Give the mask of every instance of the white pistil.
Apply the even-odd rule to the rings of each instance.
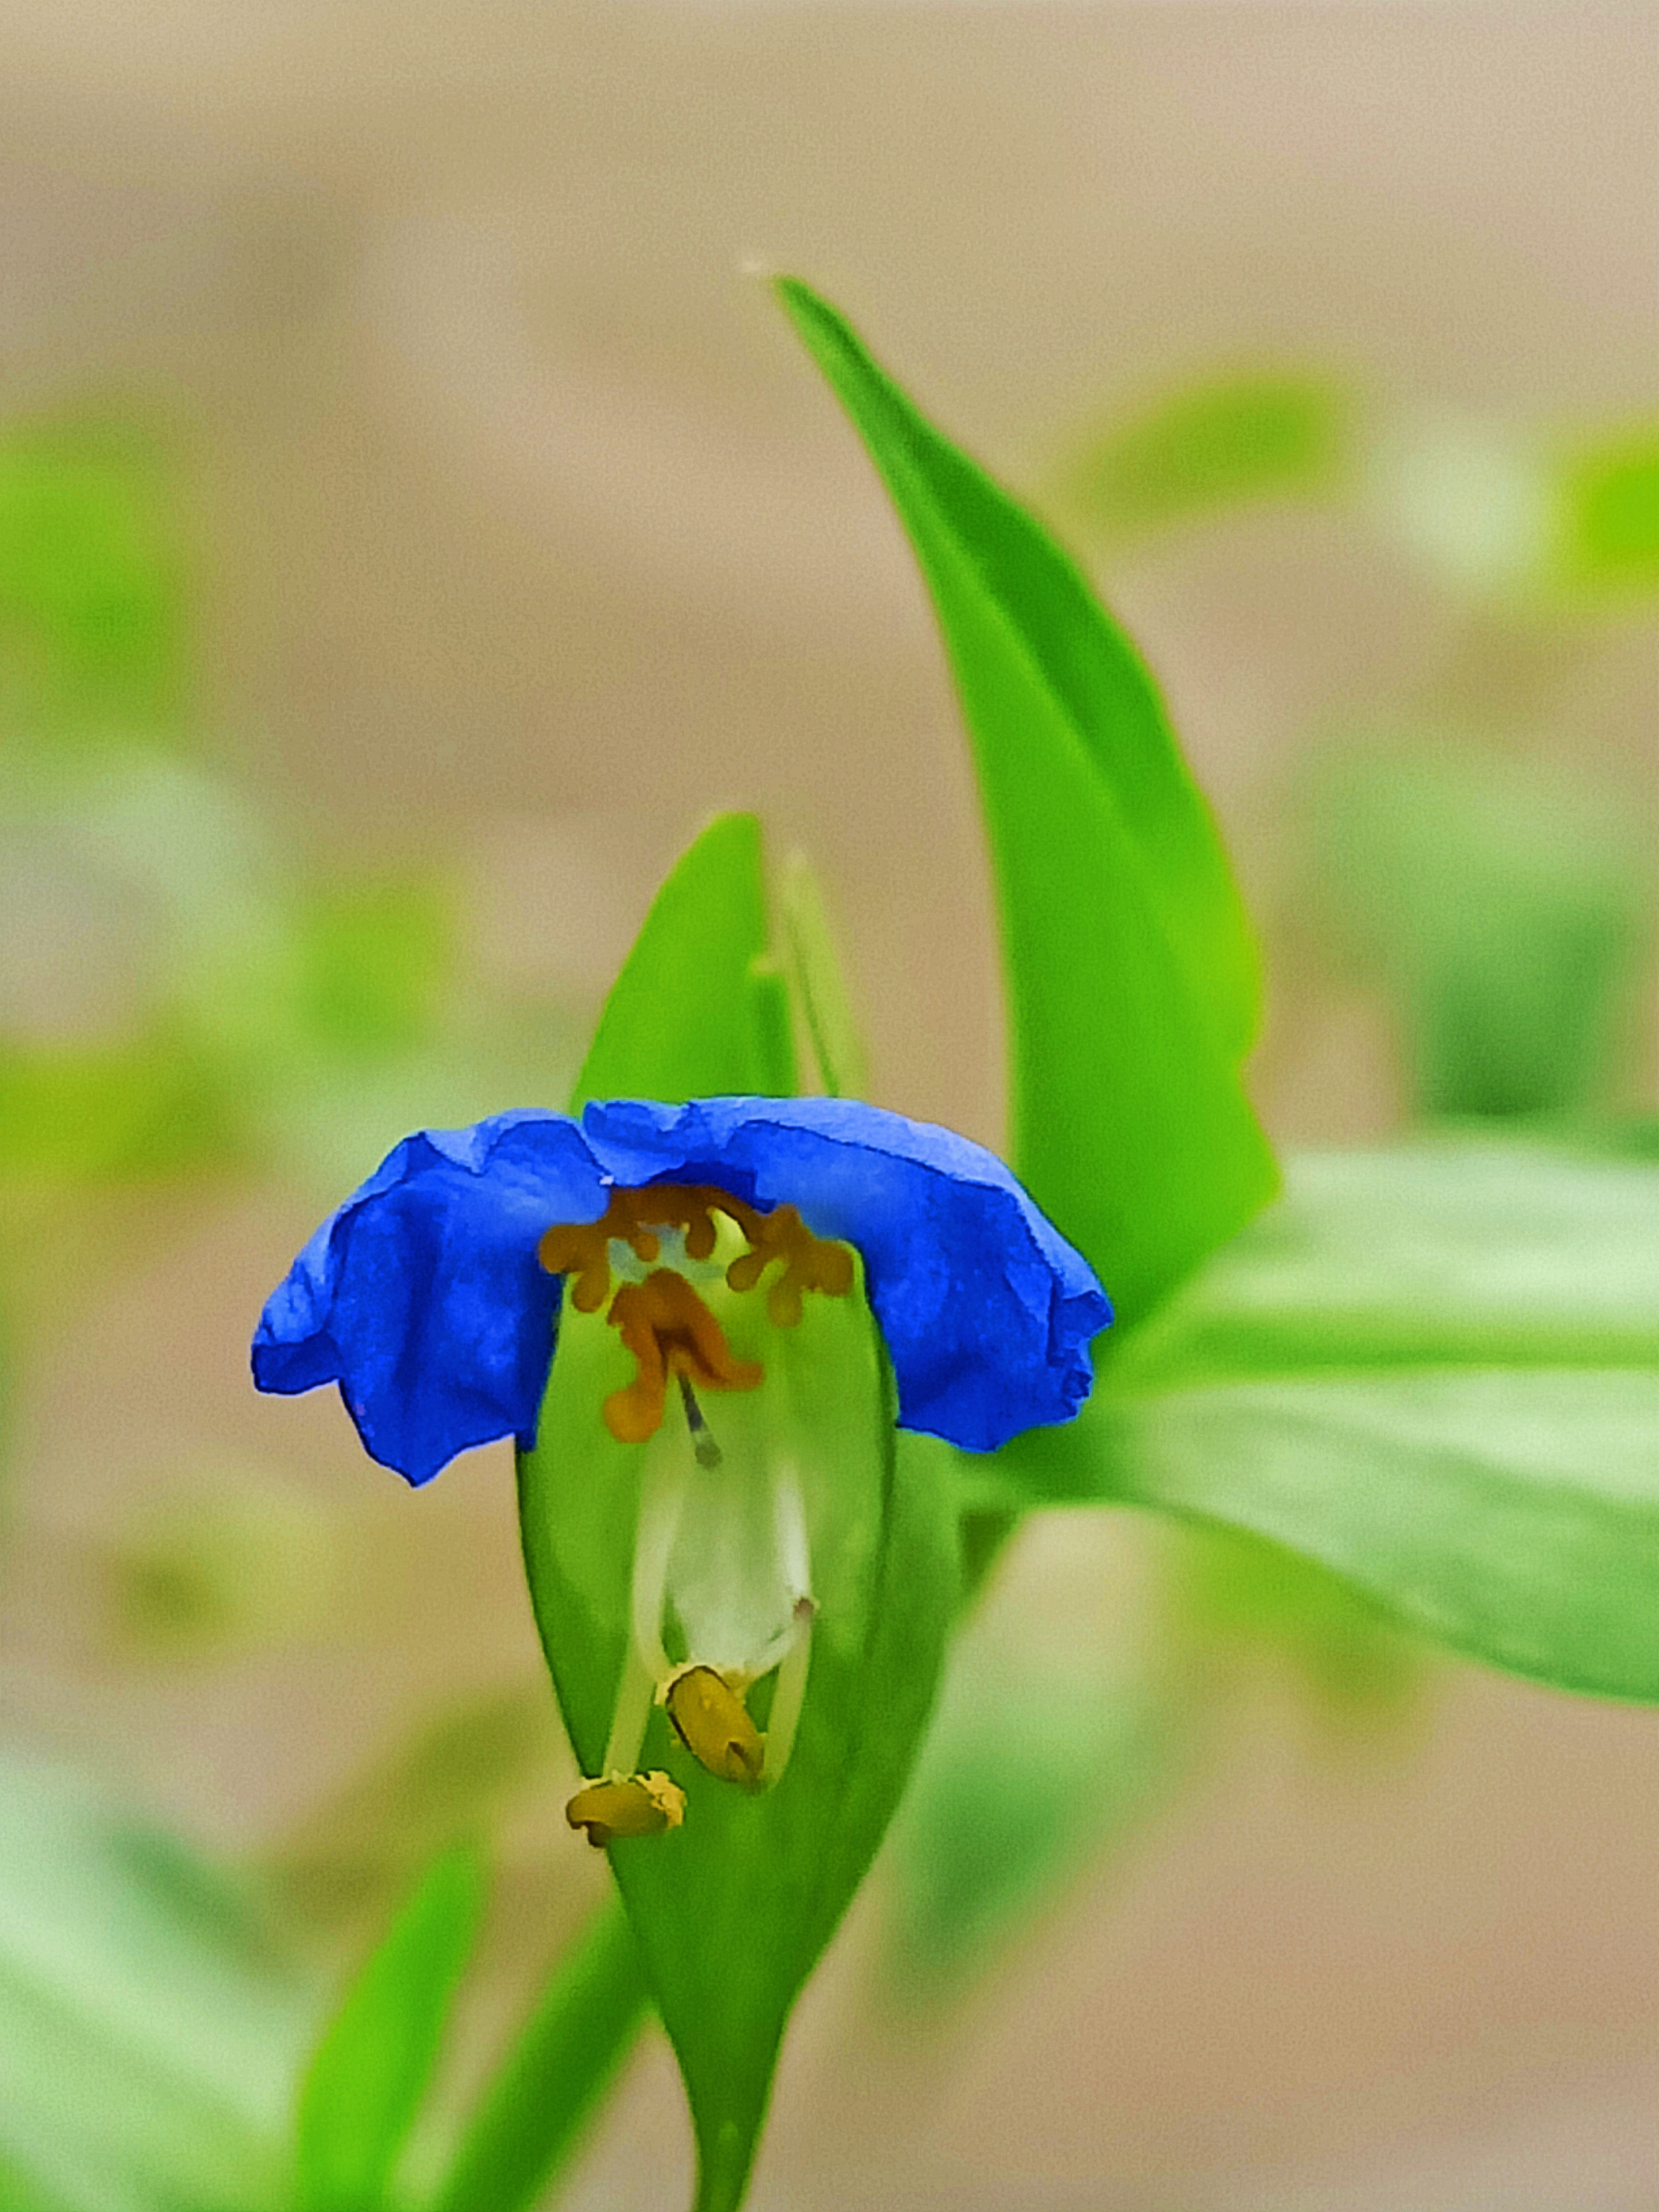
[[[692,1668],[710,1667],[741,1696],[775,1669],[762,1786],[776,1782],[790,1758],[806,1690],[814,1614],[806,1516],[796,1468],[757,1451],[749,1404],[738,1401],[730,1417],[738,1431],[732,1452],[718,1446],[687,1377],[678,1379],[687,1427],[665,1423],[646,1450],[630,1584],[630,1633],[605,1759],[607,1774],[631,1774],[640,1764],[653,1704],[663,1702],[674,1680]],[[687,1641],[686,1658],[677,1665],[665,1649],[664,1624],[671,1606]]]

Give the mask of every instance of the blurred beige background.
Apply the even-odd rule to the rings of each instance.
[[[1613,421],[1653,410],[1659,321],[1659,18],[1649,5],[754,7],[107,3],[0,11],[0,366],[11,411],[106,393],[166,422],[186,477],[202,583],[200,720],[216,754],[325,852],[452,861],[483,967],[594,1002],[672,853],[713,806],[750,804],[823,866],[843,923],[884,1101],[996,1139],[999,1008],[981,854],[959,732],[918,582],[867,465],[751,272],[793,269],[832,294],[926,405],[1006,479],[1039,496],[1079,431],[1191,367],[1279,357],[1350,370],[1403,411],[1462,424]],[[863,1911],[801,2012],[755,2196],[757,2212],[851,2206],[1077,2212],[1530,2212],[1659,2202],[1659,1723],[1460,1672],[1422,1737],[1350,1762],[1314,1755],[1282,1691],[1252,1692],[1219,1769],[933,2040],[872,2023]],[[334,1401],[256,1402],[244,1382],[247,1327],[313,1213],[277,1188],[158,1203],[142,1260],[68,1327],[17,1415],[21,1565],[9,1586],[0,1715],[16,1736],[76,1751],[216,1846],[250,1853],[295,1827],[434,1698],[533,1676],[505,1456],[481,1454],[415,1504],[358,1458]],[[1308,511],[1263,510],[1118,559],[1106,584],[1158,672],[1252,886],[1272,903],[1279,778],[1291,749],[1351,702],[1413,698],[1449,650],[1444,603],[1403,552]],[[297,1580],[318,1587],[313,1624],[210,1674],[118,1669],[100,1653],[69,1540],[131,1514],[156,1468],[228,1467],[307,1501]],[[1397,1084],[1373,1009],[1316,992],[1279,1011],[1260,1065],[1264,1109],[1286,1137],[1352,1138],[1390,1126]],[[1540,726],[1555,757],[1653,772],[1659,644],[1635,623],[1551,674]],[[584,2212],[674,2201],[685,2148],[674,2086],[653,2051],[601,2131],[571,2198]],[[513,1832],[537,1866],[555,1793]],[[1009,1597],[1042,1604],[1040,1547]]]

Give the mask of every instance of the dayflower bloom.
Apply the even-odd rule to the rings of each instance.
[[[833,1480],[798,1411],[812,1395],[803,1362],[835,1356],[829,1308],[872,1316],[896,1389],[896,1423],[984,1453],[1028,1427],[1072,1419],[1091,1385],[1087,1346],[1111,1314],[1096,1277],[993,1154],[950,1132],[851,1101],[731,1097],[672,1106],[635,1101],[588,1105],[580,1119],[530,1110],[408,1138],[315,1233],[267,1304],[252,1346],[258,1388],[294,1393],[335,1381],[369,1454],[421,1485],[462,1449],[507,1436],[533,1449],[551,1365],[594,1383],[576,1440],[589,1480],[643,1452],[631,1598],[631,1651],[600,1784],[628,1783],[633,1814],[586,1792],[570,1810],[595,1841],[677,1822],[662,1778],[634,1774],[653,1697],[702,1765],[744,1788],[775,1781],[787,1759],[804,1691],[814,1603],[811,1550]],[[775,1675],[763,1739],[746,1705],[750,1689]]]

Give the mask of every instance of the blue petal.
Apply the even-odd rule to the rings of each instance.
[[[937,1434],[967,1449],[988,1452],[1029,1427],[1071,1419],[1091,1389],[1090,1340],[1111,1320],[1110,1305],[1086,1261],[1055,1231],[1002,1163],[988,1152],[948,1131],[852,1101],[708,1098],[684,1107],[633,1102],[589,1104],[582,1125],[594,1154],[622,1184],[672,1181],[714,1183],[763,1208],[793,1201],[814,1232],[855,1245],[897,1382],[901,1425]]]
[[[560,1285],[537,1261],[536,1243],[551,1223],[596,1220],[607,1202],[602,1174],[574,1121],[550,1113],[505,1113],[460,1131],[428,1131],[408,1138],[313,1236],[265,1307],[253,1344],[253,1376],[260,1389],[292,1394],[334,1380],[369,1454],[418,1486],[462,1449],[511,1435],[532,1442],[550,1362]]]

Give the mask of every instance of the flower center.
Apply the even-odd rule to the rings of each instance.
[[[684,1273],[655,1266],[642,1281],[626,1281],[611,1297],[612,1243],[648,1267],[662,1257],[663,1231],[678,1232],[688,1262],[710,1262],[720,1238],[716,1213],[731,1222],[748,1248],[724,1267],[725,1285],[734,1293],[752,1291],[774,1261],[781,1264],[766,1294],[767,1317],[775,1328],[794,1327],[800,1320],[804,1294],[811,1290],[837,1297],[848,1294],[854,1281],[853,1257],[845,1246],[813,1236],[793,1204],[764,1212],[714,1186],[660,1185],[612,1189],[605,1215],[590,1224],[556,1224],[544,1232],[537,1250],[547,1272],[571,1277],[570,1300],[576,1312],[592,1315],[611,1300],[606,1317],[637,1363],[635,1381],[605,1401],[605,1425],[621,1443],[643,1443],[661,1426],[670,1376],[680,1380],[690,1419],[696,1404],[690,1385],[713,1390],[750,1391],[764,1379],[761,1363],[734,1357],[718,1320]]]

